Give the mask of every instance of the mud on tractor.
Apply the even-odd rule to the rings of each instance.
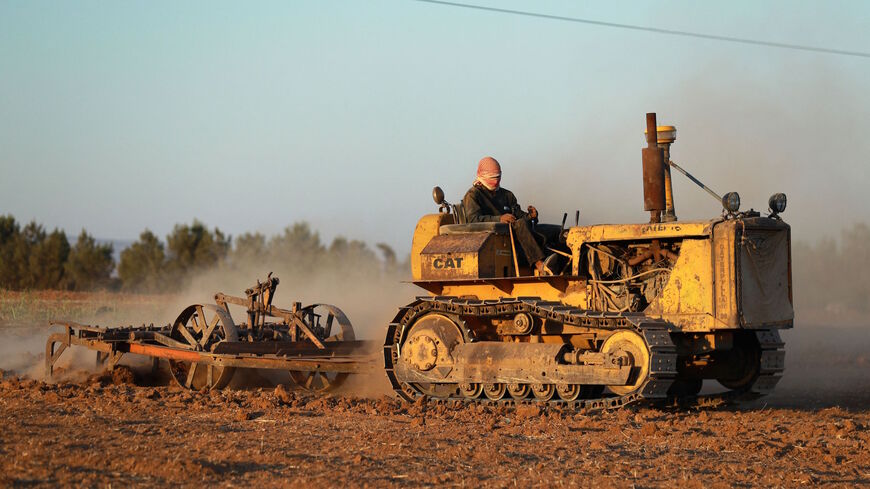
[[[348,374],[375,371],[382,366],[398,396],[410,402],[424,397],[437,402],[561,404],[577,408],[610,408],[641,400],[699,399],[704,380],[716,380],[724,389],[711,397],[753,398],[770,392],[783,374],[785,352],[778,330],[793,327],[791,280],[790,228],[780,217],[786,206],[785,194],[773,194],[767,217],[754,210],[741,211],[738,193],[718,195],[669,159],[676,132],[672,126],[657,126],[654,114],[647,114],[647,147],[642,151],[645,210],[650,212],[649,222],[638,224],[605,224],[565,227],[566,213],[560,225],[536,224],[552,275],[537,275],[518,253],[509,223],[467,223],[462,205],[449,205],[439,187],[433,193],[439,212],[423,216],[414,230],[411,257],[413,283],[430,293],[400,308],[386,332],[381,365],[378,343],[355,341],[350,321],[336,306],[318,304],[281,309],[271,304],[279,280],[272,277],[248,290],[245,298],[216,294],[215,305],[188,306],[172,324],[162,327],[101,328],[60,321],[65,331],[51,336],[45,349],[48,375],[65,348],[77,344],[97,351],[97,359],[111,367],[127,352],[168,360],[173,379],[182,387],[199,390],[225,388],[237,367],[287,370],[296,384],[310,391],[326,390],[340,384]],[[684,174],[723,204],[722,215],[703,221],[677,221],[671,185],[671,168]],[[247,320],[237,326],[230,315],[230,305],[246,307]]]

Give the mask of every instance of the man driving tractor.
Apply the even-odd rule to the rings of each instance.
[[[476,180],[463,198],[463,204],[467,222],[502,222],[510,226],[529,264],[534,266],[537,275],[543,275],[552,274],[544,265],[545,255],[535,238],[532,228],[532,220],[537,220],[538,212],[534,206],[528,206],[527,211],[523,211],[512,192],[500,186],[501,174],[501,168],[499,162],[492,157],[486,156],[479,161]]]

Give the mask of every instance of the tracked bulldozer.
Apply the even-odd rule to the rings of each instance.
[[[545,262],[553,274],[539,275],[518,253],[511,226],[500,222],[468,223],[462,205],[450,205],[439,187],[432,192],[439,211],[422,217],[414,230],[411,259],[413,282],[429,293],[400,308],[387,331],[384,348],[385,368],[394,390],[404,399],[460,400],[467,402],[543,402],[595,408],[618,407],[638,400],[697,399],[708,380],[715,396],[753,398],[770,392],[783,374],[785,351],[778,331],[793,326],[790,243],[790,227],[780,218],[786,203],[785,194],[773,194],[767,216],[753,210],[741,211],[737,192],[719,196],[669,159],[676,132],[672,126],[657,126],[655,114],[647,114],[646,146],[642,151],[645,210],[650,212],[649,222],[630,224],[565,225],[566,213],[561,226],[535,223],[540,234],[558,237],[541,245],[550,255]],[[671,168],[684,174],[723,204],[722,214],[709,220],[681,221],[676,218],[671,183]]]

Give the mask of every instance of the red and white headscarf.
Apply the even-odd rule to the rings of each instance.
[[[480,159],[477,171],[477,178],[475,183],[479,182],[490,191],[494,191],[499,188],[501,176],[501,167],[497,160],[488,156]]]

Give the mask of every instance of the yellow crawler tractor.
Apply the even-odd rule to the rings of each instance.
[[[537,224],[539,234],[559,236],[541,245],[550,255],[546,261],[553,275],[538,275],[518,255],[509,223],[466,223],[462,206],[448,204],[438,186],[433,193],[440,212],[421,217],[413,234],[411,262],[414,283],[430,293],[401,308],[388,328],[384,350],[386,372],[396,392],[404,399],[455,399],[473,402],[544,402],[595,408],[617,407],[641,399],[696,399],[706,379],[722,384],[713,395],[744,398],[767,394],[782,376],[785,350],[778,331],[793,325],[789,226],[780,218],[787,202],[784,193],[771,196],[767,217],[754,210],[739,211],[739,195],[733,192],[720,197],[670,160],[670,146],[677,134],[672,126],[656,126],[655,114],[647,114],[647,147],[642,150],[645,210],[650,212],[650,223],[564,226]],[[677,221],[671,187],[671,167],[678,170],[715,197],[723,206],[722,216],[702,221]]]

